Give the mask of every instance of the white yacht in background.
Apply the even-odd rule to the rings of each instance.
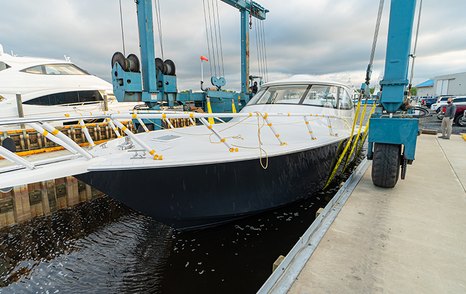
[[[94,113],[98,114],[104,111],[104,95],[107,96],[109,111],[114,113],[131,111],[139,103],[124,103],[118,102],[113,94],[113,89],[111,84],[95,76],[80,68],[68,60],[62,60],[28,57],[19,57],[4,53],[0,44],[0,118],[11,118],[18,117],[16,94],[21,94],[23,111],[25,117],[50,115],[55,116],[67,113],[74,115]]]

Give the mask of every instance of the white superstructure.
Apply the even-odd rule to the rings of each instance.
[[[0,118],[18,117],[18,112],[16,95],[21,94],[22,106],[25,117],[49,115],[54,116],[66,113],[73,115],[96,113],[102,112],[104,105],[104,94],[108,99],[108,109],[113,112],[127,112],[133,109],[137,103],[120,103],[115,99],[111,84],[83,70],[68,60],[62,60],[28,57],[19,57],[4,53],[0,47]]]

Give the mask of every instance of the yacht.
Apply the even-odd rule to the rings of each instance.
[[[22,112],[25,117],[49,115],[53,116],[66,114],[75,115],[103,112],[106,106],[110,112],[127,112],[133,109],[138,103],[119,103],[115,98],[111,84],[91,74],[74,64],[68,59],[61,60],[30,57],[20,57],[4,53],[0,44],[0,118],[11,118],[18,117],[21,110],[18,111],[17,94],[21,95]],[[107,102],[103,103],[106,96]]]
[[[225,114],[212,114],[188,112],[134,112],[130,114],[108,114],[109,118],[129,136],[112,140],[81,152],[84,156],[62,162],[55,162],[27,168],[19,167],[0,174],[0,190],[20,184],[47,180],[54,177],[72,175],[130,207],[172,227],[183,230],[216,225],[282,206],[306,198],[315,197],[315,193],[323,188],[346,141],[353,135],[352,122],[354,118],[354,109],[350,88],[338,83],[303,80],[287,80],[263,84],[260,90],[239,113]],[[165,129],[134,134],[120,124],[119,120],[133,119],[150,120],[165,120],[176,117],[197,120],[197,124],[190,127]],[[213,124],[206,120],[210,117],[233,118],[229,121]]]

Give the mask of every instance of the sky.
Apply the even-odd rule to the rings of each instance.
[[[264,23],[268,73],[268,81],[285,78],[299,74],[310,75],[317,78],[354,84],[358,87],[364,79],[371,48],[379,1],[373,0],[257,0],[261,5],[270,10]],[[0,40],[5,52],[23,56],[47,57],[59,59],[69,56],[73,62],[91,73],[109,81],[111,80],[111,57],[115,51],[123,51],[118,0],[43,0],[39,1],[21,0],[10,1],[0,0]],[[466,71],[466,19],[463,14],[466,9],[466,0],[424,0],[418,43],[414,80],[415,85],[435,76]],[[160,0],[164,58],[172,60],[176,63],[179,89],[199,89],[200,73],[199,56],[208,54],[202,0]],[[240,13],[234,8],[220,1],[218,2],[224,61],[224,70],[228,89],[240,89]],[[133,53],[139,56],[136,6],[133,0],[121,0],[122,5],[126,54]],[[390,1],[386,0],[377,47],[372,78],[375,83],[383,77],[383,72]],[[255,21],[251,33],[251,74],[258,74],[258,68],[255,32]],[[160,55],[160,45],[156,34],[156,54]],[[205,67],[206,75],[210,75],[209,67]]]

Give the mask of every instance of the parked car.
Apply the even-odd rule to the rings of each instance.
[[[453,100],[453,103],[457,106],[454,119],[454,123],[459,126],[464,127],[466,126],[466,117],[465,119],[466,111],[466,96],[462,97],[458,97]],[[446,108],[447,107],[443,106],[438,116],[440,119],[443,118]]]
[[[437,101],[437,97],[425,96],[424,97],[420,97],[421,105],[422,105],[430,109],[431,105]]]
[[[440,96],[438,97],[436,102],[431,105],[430,109],[438,113],[440,112],[442,106],[446,106],[447,104],[447,100],[451,97],[455,97],[451,95],[446,95],[444,96]]]

